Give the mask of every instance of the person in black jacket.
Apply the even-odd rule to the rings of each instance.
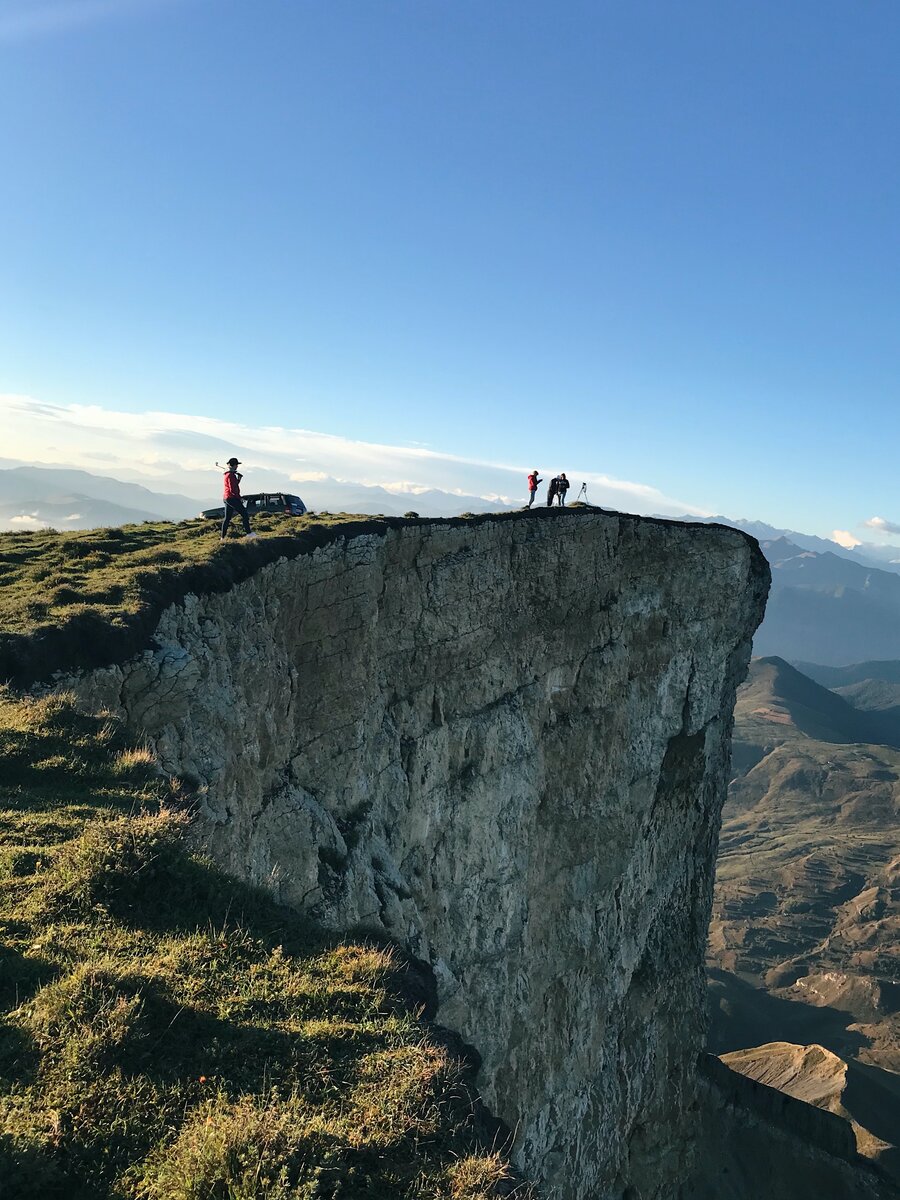
[[[554,498],[556,497],[558,488],[558,477],[554,476],[549,483],[546,503],[548,507],[552,506]]]
[[[563,507],[566,502],[566,494],[570,486],[570,484],[564,471],[558,476],[556,481],[557,485],[557,490],[558,504]]]

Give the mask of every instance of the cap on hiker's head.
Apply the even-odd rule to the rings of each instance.
[[[228,465],[241,465],[241,462],[235,456],[227,460]]]

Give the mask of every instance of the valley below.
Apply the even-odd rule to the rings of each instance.
[[[723,818],[708,952],[709,1046],[733,1071],[850,1120],[859,1152],[896,1181],[900,1180],[900,913],[900,722],[896,707],[896,663],[868,663],[846,668],[805,668],[805,675],[778,657],[754,659],[735,708],[733,774]]]

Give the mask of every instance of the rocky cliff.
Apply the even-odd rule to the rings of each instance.
[[[581,511],[531,513],[502,518],[381,526],[267,567],[224,594],[188,598],[162,613],[152,648],[128,662],[83,676],[75,682],[85,702],[118,711],[153,744],[163,768],[197,790],[203,838],[217,860],[336,928],[375,927],[401,942],[434,968],[441,1020],[479,1050],[483,1099],[515,1131],[518,1160],[550,1197],[675,1197],[687,1175],[696,1100],[695,1062],[703,1041],[703,953],[710,908],[719,818],[727,777],[732,707],[764,605],[769,572],[754,542],[735,530]]]

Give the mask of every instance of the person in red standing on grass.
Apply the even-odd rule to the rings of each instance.
[[[538,486],[542,481],[536,468],[535,470],[527,475],[527,480],[529,495],[529,499],[527,507],[531,507],[534,501],[537,491]]]
[[[241,463],[235,456],[227,461],[228,468],[224,476],[224,493],[225,509],[220,540],[225,542],[230,523],[235,516],[239,516],[242,522],[245,534],[248,539],[257,538],[256,534],[252,532],[247,511],[240,494],[240,482],[243,476],[236,469]]]

